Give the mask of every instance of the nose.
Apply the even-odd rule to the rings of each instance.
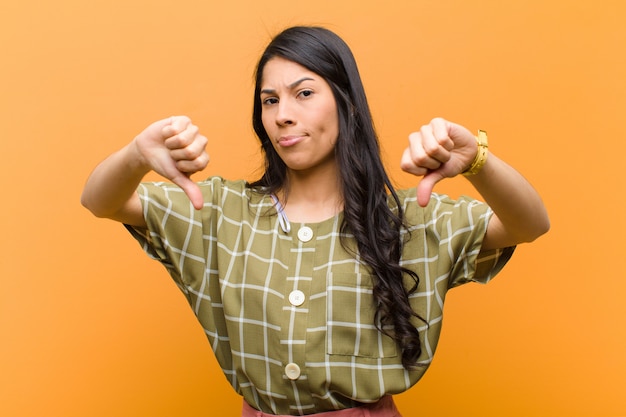
[[[278,108],[276,116],[276,123],[281,126],[292,125],[296,123],[295,118],[292,107],[286,100],[281,100],[278,104]]]

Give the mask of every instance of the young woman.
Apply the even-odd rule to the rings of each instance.
[[[187,298],[204,329],[227,379],[244,400],[243,416],[288,415],[398,416],[391,395],[407,390],[419,380],[432,360],[441,328],[443,302],[448,289],[470,281],[487,282],[504,266],[517,244],[532,241],[549,229],[549,221],[540,197],[519,173],[487,151],[486,134],[475,136],[465,128],[443,119],[435,119],[411,135],[401,163],[404,170],[422,177],[417,189],[394,190],[380,159],[378,141],[355,60],[347,45],[334,33],[318,27],[292,27],[273,39],[258,62],[252,122],[266,158],[264,174],[257,182],[229,181],[216,176],[196,184],[188,176],[207,167],[206,139],[189,119],[180,115],[153,123],[125,147],[98,165],[87,182],[81,202],[96,215],[123,222],[149,255],[162,262]],[[464,174],[486,201],[462,198],[455,201],[431,191],[438,180]],[[153,169],[172,183],[141,183],[145,174]]]

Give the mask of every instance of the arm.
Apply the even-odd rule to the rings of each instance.
[[[188,118],[180,116],[161,120],[152,124],[141,133],[130,143],[100,163],[94,170],[88,179],[81,197],[81,203],[98,217],[104,217],[135,226],[146,227],[141,205],[136,189],[143,178],[149,171],[153,170],[182,188],[188,196],[196,209],[200,209],[204,205],[199,187],[188,177],[193,173],[205,168],[208,162],[208,156],[205,150],[207,139],[198,133],[198,129]]]
[[[483,249],[494,249],[532,241],[549,230],[549,220],[545,207],[539,195],[523,176],[493,154],[489,154],[486,162],[481,171],[474,175],[467,177],[494,212],[494,216],[490,220],[483,244]],[[423,206],[427,204],[435,184],[445,178],[453,177],[461,173],[470,165],[477,153],[477,144],[473,134],[461,126],[439,118],[432,120],[430,124],[423,126],[419,132],[412,133],[409,138],[409,146],[404,152],[401,165],[403,170],[423,177],[418,186],[418,203]]]

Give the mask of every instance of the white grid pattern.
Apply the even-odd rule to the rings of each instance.
[[[513,249],[478,254],[491,210],[483,204],[465,197],[454,202],[445,196],[434,194],[428,207],[424,209],[416,204],[415,189],[399,192],[408,221],[410,237],[403,249],[402,265],[417,272],[420,278],[419,290],[410,297],[413,309],[428,321],[428,326],[415,320],[422,341],[421,369],[409,372],[403,369],[395,342],[377,331],[373,323],[372,278],[366,268],[339,244],[341,214],[323,222],[305,225],[312,229],[314,238],[302,243],[296,234],[303,224],[293,224],[288,232],[281,228],[271,198],[251,192],[243,181],[228,181],[215,177],[199,183],[205,199],[205,209],[196,212],[180,189],[168,183],[145,183],[139,189],[149,231],[129,228],[148,254],[162,262],[185,295],[203,327],[219,362],[231,385],[254,407],[268,413],[301,415],[345,408],[404,391],[418,381],[432,360],[441,328],[443,306],[447,289],[470,281],[487,282],[498,272],[511,255]],[[283,370],[288,363],[298,364],[302,372],[296,380],[290,380]],[[289,295],[294,289],[305,293],[305,301],[300,307],[289,304]]]

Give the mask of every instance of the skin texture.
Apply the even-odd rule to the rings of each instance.
[[[260,95],[262,124],[274,149],[287,167],[288,200],[284,188],[277,194],[287,213],[295,221],[318,221],[330,217],[342,209],[342,194],[335,155],[335,146],[339,133],[337,106],[332,90],[325,79],[297,63],[275,56],[266,63],[262,73]],[[198,187],[189,177],[207,166],[209,159],[206,149],[208,141],[186,116],[177,116],[152,123],[129,144],[98,165],[88,180],[82,196],[82,203],[97,216],[105,217],[136,226],[145,226],[140,203],[135,190],[145,174],[152,170],[181,187],[197,210],[203,207],[202,195]],[[490,153],[481,172],[468,178],[495,214],[490,221],[483,245],[484,249],[504,247],[534,240],[549,229],[549,220],[541,198],[527,181],[516,170]],[[477,144],[474,136],[467,128],[441,118],[436,118],[409,135],[409,142],[401,161],[401,169],[422,178],[418,185],[418,203],[425,207],[438,181],[459,175],[471,164],[477,153]]]
[[[181,187],[197,209],[202,207],[202,197],[196,184],[188,176],[205,168],[209,159],[205,150],[207,140],[186,116],[178,116],[155,122],[138,135],[131,143],[98,165],[88,180],[80,201],[96,215],[137,226],[145,226],[140,203],[135,190],[146,172],[153,170]],[[516,171],[491,153],[480,173],[468,178],[496,213],[489,223],[483,247],[487,249],[509,246],[534,240],[549,229],[549,220],[544,206],[539,196],[528,182]],[[409,144],[400,163],[403,170],[423,177],[418,186],[418,199],[421,206],[426,204],[435,185],[443,179],[458,175],[468,166],[476,155],[477,147],[473,134],[463,127],[438,117],[409,136]],[[332,178],[332,163],[328,163],[328,153],[315,151],[316,164],[304,163],[305,158],[292,151],[295,166],[307,168],[308,175],[295,175],[303,185],[309,184],[314,188],[306,189],[308,197],[299,200],[298,193],[292,192],[289,200],[293,207],[304,204],[308,200],[316,200],[318,208],[330,201],[336,202],[332,211],[337,211],[338,190],[325,191],[324,183],[336,188],[336,181],[324,182],[319,180],[321,174],[327,179]],[[294,220],[299,221],[308,216],[294,212]],[[333,136],[324,131],[325,141]],[[311,175],[311,167],[315,167],[316,175]]]
[[[547,212],[539,195],[520,173],[494,155],[490,153],[482,170],[468,179],[496,214],[491,218],[483,244],[483,249],[501,248],[532,241],[549,230],[550,225]],[[410,173],[423,177],[418,185],[418,203],[423,206],[427,204],[434,187],[441,180],[459,175],[471,164],[477,153],[477,145],[474,135],[464,127],[440,118],[435,118],[431,122],[409,136],[409,144],[402,157],[401,168]]]
[[[127,224],[140,227],[146,227],[139,198],[136,189],[145,175],[152,170],[181,187],[188,196],[196,209],[201,209],[203,204],[202,196],[199,188],[189,177],[192,173],[205,169],[210,158],[206,152],[207,138],[200,134],[198,129],[187,116],[177,116],[153,122],[130,143],[110,156],[97,166],[88,179],[80,200],[95,216],[109,218]]]
[[[408,369],[414,365],[420,353],[419,335],[410,319],[414,315],[407,298],[415,288],[408,290],[402,284],[403,274],[409,274],[417,284],[419,277],[399,265],[400,251],[399,238],[403,220],[401,209],[396,216],[391,210],[388,201],[397,197],[380,159],[378,140],[355,61],[347,45],[335,35],[323,28],[293,27],[274,38],[260,59],[256,72],[253,125],[266,157],[265,174],[251,188],[277,196],[289,219],[296,222],[319,222],[344,210],[342,229],[353,234],[361,258],[378,278],[373,292],[380,324],[394,326],[393,336],[401,348],[403,365]],[[82,201],[94,214],[145,228],[141,204],[135,190],[146,173],[153,170],[181,187],[197,210],[203,207],[201,191],[188,177],[208,164],[207,140],[187,117],[178,116],[153,123],[129,144],[99,165],[87,181]],[[495,213],[489,222],[482,249],[499,248],[533,240],[549,229],[549,223],[545,208],[537,193],[519,173],[493,155],[489,155],[483,169],[469,179]],[[437,182],[460,174],[471,164],[477,153],[477,144],[473,134],[466,128],[441,118],[436,118],[409,136],[409,142],[401,161],[402,169],[421,178],[417,190],[418,204],[426,207]]]
[[[291,171],[304,171],[303,176],[310,170],[315,170],[328,164],[335,165],[334,149],[338,134],[338,120],[336,103],[329,85],[323,78],[296,63],[280,58],[274,58],[264,67],[261,99],[263,104],[262,118],[264,127],[270,138],[275,149]]]
[[[338,174],[335,149],[339,128],[336,102],[329,85],[323,78],[298,64],[281,58],[272,58],[263,69],[263,81],[261,91],[263,125],[276,151],[287,167],[287,180],[289,184],[289,198],[282,192],[277,193],[288,217],[294,221],[320,221],[332,216],[341,209],[342,194],[337,181]]]
[[[128,145],[112,155],[96,167],[86,184],[81,201],[88,208],[98,217],[105,217],[136,226],[145,226],[140,203],[135,191],[139,183],[146,173],[153,170],[181,187],[197,209],[202,207],[202,197],[196,184],[188,176],[205,168],[209,160],[206,150],[207,140],[189,118],[182,115],[154,122]],[[483,248],[498,248],[534,240],[549,229],[549,220],[541,199],[529,183],[516,171],[494,155],[490,154],[484,167],[479,173],[468,178],[496,213],[490,221]],[[418,186],[418,200],[421,205],[426,205],[437,182],[458,175],[469,165],[475,156],[477,148],[473,134],[465,128],[438,117],[409,136],[409,144],[400,163],[403,170],[423,177]],[[326,192],[320,189],[319,176],[310,175],[311,166],[315,166],[318,175],[324,174],[327,179],[331,178],[332,164],[328,162],[328,153],[315,151],[317,164],[305,163],[301,153],[289,151],[296,167],[308,167],[309,175],[293,176],[314,187],[309,190],[307,200],[319,200],[318,206],[324,206],[324,202],[341,200],[336,191]],[[297,193],[293,191],[289,198],[292,207],[299,205]],[[333,136],[325,130],[323,136],[327,141]],[[294,220],[299,221],[307,215],[294,215]],[[322,170],[324,164],[328,169]]]

